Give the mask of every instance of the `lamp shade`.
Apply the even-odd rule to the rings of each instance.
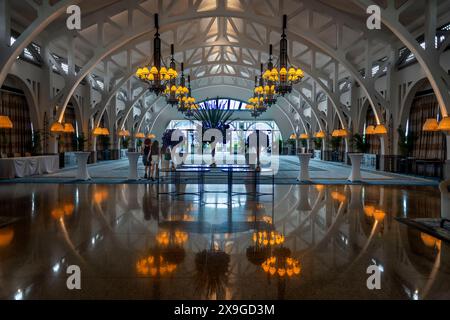
[[[387,134],[387,130],[385,126],[381,124],[375,127],[375,134],[380,135]]]
[[[75,130],[72,124],[68,123],[67,122],[64,126],[64,132],[67,133],[75,133]]]
[[[60,123],[58,122],[54,122],[51,126],[50,131],[56,133],[63,133],[65,130],[64,126]]]
[[[156,135],[151,133],[150,132],[147,136],[148,139],[155,139],[156,137]]]
[[[309,139],[309,135],[305,133],[304,133],[300,135],[300,139],[306,140],[304,139]]]
[[[143,133],[138,133],[134,136],[139,139],[144,139],[145,138],[145,134]]]
[[[423,126],[422,130],[426,132],[434,132],[438,131],[439,124],[435,118],[430,118],[429,120],[428,118]]]
[[[316,133],[315,136],[317,138],[325,138],[325,133],[324,131],[320,131]]]
[[[367,125],[366,131],[366,135],[374,135],[375,133],[375,126],[373,125],[369,125],[368,127]]]
[[[295,134],[291,134],[290,139],[296,139],[297,137],[297,135]]]
[[[450,131],[450,117],[444,117],[440,122],[438,128],[439,131]]]
[[[341,130],[333,130],[332,135],[332,137],[339,137],[340,136],[339,133],[340,135],[339,131]]]
[[[120,130],[118,134],[120,137],[129,137],[130,135],[129,131],[127,130]]]
[[[9,117],[7,116],[0,116],[0,128],[5,129],[11,129],[13,128],[13,124]]]
[[[95,128],[93,131],[93,135],[102,135],[103,133],[103,129],[99,127]]]
[[[109,134],[110,136],[110,133],[108,129],[106,128],[102,128],[102,135],[108,136]]]

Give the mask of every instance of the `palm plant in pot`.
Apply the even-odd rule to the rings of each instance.
[[[230,255],[222,250],[215,248],[212,241],[210,249],[199,252],[195,255],[196,277],[195,277],[197,288],[197,290],[204,294],[207,299],[215,295],[218,299],[222,299],[225,295],[225,288],[228,282]],[[214,238],[212,234],[212,239]]]
[[[222,135],[223,139],[223,144],[227,143],[226,131],[230,128],[230,124],[237,119],[232,118],[234,111],[227,108],[227,104],[224,102],[219,102],[218,97],[217,99],[210,101],[205,102],[204,107],[193,110],[192,118],[200,122],[202,126],[202,131],[205,132],[210,129],[216,129],[220,131]],[[211,150],[212,160],[212,166],[215,166],[214,158],[216,153],[215,147]],[[215,142],[215,136],[213,141],[212,139],[210,142],[211,143]],[[203,146],[205,141],[201,141],[202,145]],[[203,147],[202,151],[203,154]]]
[[[367,153],[369,149],[370,146],[362,135],[358,134],[355,134],[352,139],[353,147],[357,154],[358,153]]]
[[[417,140],[418,136],[412,133],[407,134],[405,130],[404,130],[401,125],[397,130],[399,138],[398,142],[399,152],[401,156],[406,157],[410,156],[413,150],[416,139]]]

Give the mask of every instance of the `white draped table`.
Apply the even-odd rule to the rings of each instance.
[[[0,178],[10,179],[26,177],[36,175],[40,175],[49,173],[53,173],[59,170],[59,155],[50,155],[48,156],[22,157],[0,159]]]

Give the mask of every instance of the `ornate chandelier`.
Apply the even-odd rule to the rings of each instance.
[[[300,275],[301,271],[301,266],[300,261],[292,257],[291,252],[288,248],[281,247],[274,250],[273,255],[268,258],[261,266],[264,271],[271,276],[278,276],[281,278],[286,276],[291,277],[296,275]]]
[[[259,79],[255,75],[255,86],[254,93],[253,97],[248,100],[249,106],[248,104],[246,108],[251,111],[253,117],[257,117],[267,110],[267,108],[272,105],[273,95],[271,92],[274,92],[274,85],[272,89],[267,85],[267,86],[264,85],[264,81],[262,73],[263,73],[263,64],[261,64],[261,75]]]
[[[196,100],[191,95],[191,79],[189,75],[188,78],[188,90],[187,95],[184,96],[179,99],[179,103],[178,110],[183,113],[185,114],[185,116],[189,118],[193,116],[193,110],[194,110],[198,109],[198,105],[196,104]]]
[[[177,86],[176,79],[171,79],[164,92],[166,96],[166,102],[172,106],[179,106],[179,102],[187,97],[189,90],[185,85],[184,69],[184,65],[185,64],[181,63],[181,73],[180,84],[181,85]],[[173,51],[172,53],[172,57],[171,68],[176,66],[175,65],[175,64],[173,56]]]
[[[279,62],[276,67],[273,66],[272,47],[271,45],[270,49],[270,53],[269,58],[268,69],[264,72],[263,77],[268,83],[267,83],[270,89],[274,84],[275,90],[274,94],[283,96],[292,92],[292,86],[300,81],[304,76],[304,72],[299,68],[297,68],[290,64],[288,56],[288,43],[286,37],[287,19],[287,15],[283,15],[283,28],[282,37],[280,41],[280,53]]]
[[[175,81],[178,76],[175,66],[174,60],[172,59],[173,64],[167,69],[162,60],[161,53],[161,41],[159,31],[159,18],[158,14],[155,14],[155,25],[156,31],[154,40],[153,51],[153,55],[154,61],[152,66],[145,66],[137,69],[136,75],[139,79],[143,81],[149,85],[149,91],[159,96],[163,94],[166,90],[167,86],[171,85],[171,81]]]

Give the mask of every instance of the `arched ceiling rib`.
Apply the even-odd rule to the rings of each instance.
[[[285,5],[282,9],[272,10],[269,15],[263,15],[256,9],[249,8],[244,12],[221,8],[217,8],[207,11],[201,11],[200,6],[203,1],[197,1],[181,14],[173,15],[170,9],[166,8],[161,19],[166,27],[168,32],[172,34],[174,42],[183,43],[179,38],[190,39],[186,32],[182,33],[182,26],[197,20],[197,26],[204,24],[203,32],[197,32],[197,37],[215,44],[227,39],[227,43],[235,41],[238,46],[249,47],[257,45],[267,48],[269,43],[277,43],[279,39],[280,20],[280,13],[289,9],[291,22],[288,36],[291,40],[291,59],[303,59],[315,67],[319,66],[325,68],[324,72],[329,71],[330,60],[338,60],[343,68],[336,68],[347,76],[348,72],[358,80],[368,95],[374,107],[378,108],[378,103],[374,89],[366,88],[367,84],[361,78],[354,63],[346,59],[351,56],[348,46],[354,48],[358,43],[353,42],[364,38],[364,31],[355,31],[354,27],[361,24],[356,20],[322,4],[315,4],[309,1],[284,1]],[[141,36],[151,35],[151,18],[152,8],[146,7],[148,1],[140,2],[138,1],[120,13],[113,14],[105,20],[105,13],[99,19],[92,20],[94,16],[100,17],[98,12],[85,18],[97,22],[96,28],[103,28],[103,38],[95,40],[95,36],[100,32],[88,29],[79,33],[75,40],[89,46],[94,54],[73,80],[69,81],[61,95],[56,99],[56,103],[62,105],[61,113],[82,78],[94,70],[99,62],[114,52],[119,55],[119,50],[126,47],[129,43]],[[133,26],[122,26],[127,13],[133,14]],[[339,74],[334,73],[332,77],[336,82],[339,78]],[[140,49],[133,49],[134,54],[139,53]],[[112,38],[112,42],[108,42],[107,35]],[[109,26],[109,33],[104,30]],[[337,71],[332,66],[330,71]],[[115,7],[120,9],[120,5],[116,4]],[[180,4],[187,2],[179,0]],[[124,31],[119,32],[120,26]],[[94,39],[88,39],[92,35]],[[258,60],[262,60],[260,55]]]

